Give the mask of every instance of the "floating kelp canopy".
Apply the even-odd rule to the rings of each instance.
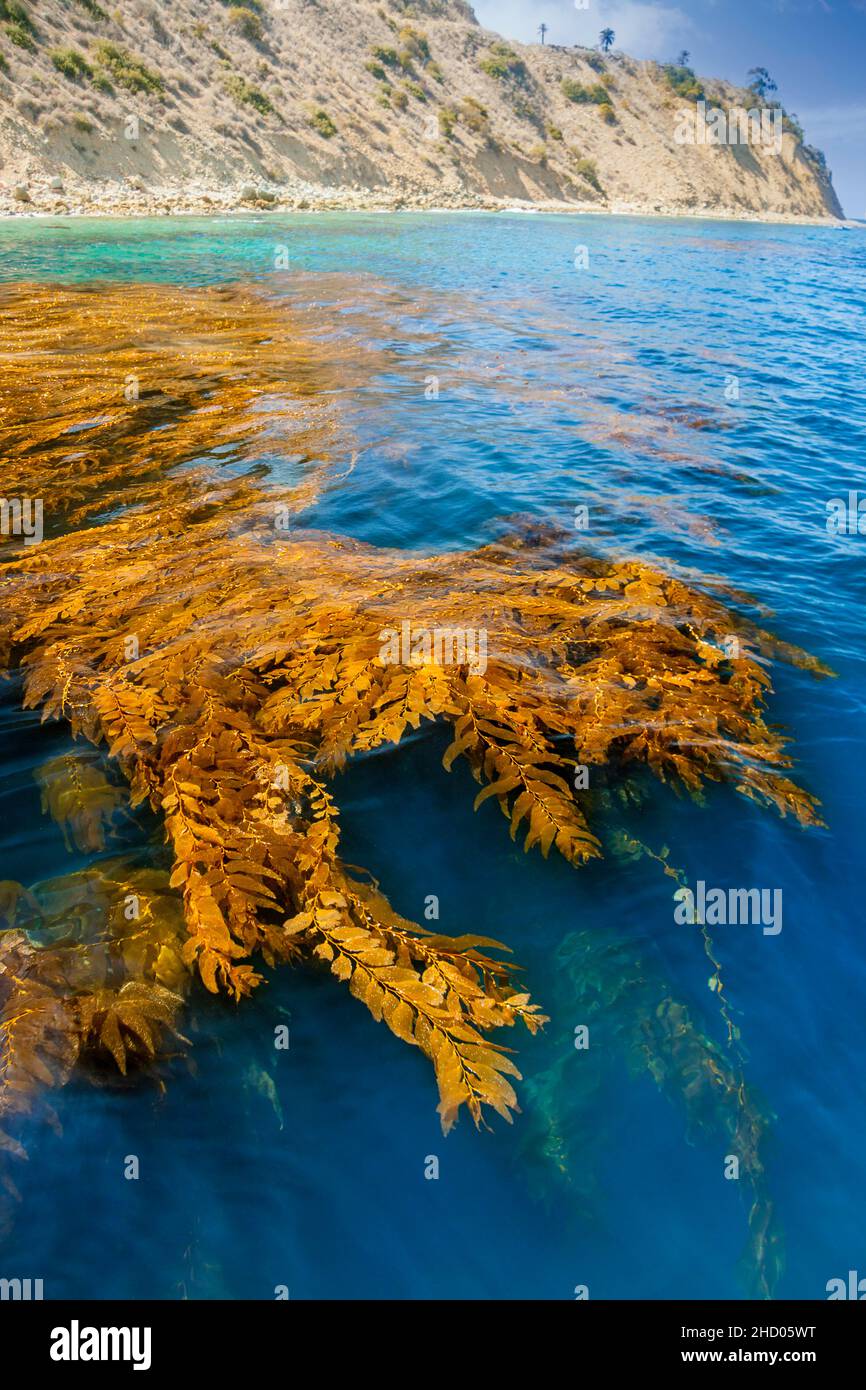
[[[403,1041],[419,1047],[434,1065],[446,1131],[464,1104],[478,1124],[487,1105],[509,1119],[519,1070],[494,1030],[519,1024],[534,1032],[543,1020],[495,942],[479,936],[443,937],[397,915],[369,876],[342,861],[334,776],[352,756],[391,743],[430,720],[452,725],[445,767],[464,757],[481,787],[476,804],[493,797],[527,849],[555,850],[576,867],[603,852],[579,768],[616,781],[640,766],[687,793],[721,781],[806,825],[819,823],[814,799],[789,778],[785,738],[763,718],[772,656],[818,670],[819,664],[732,611],[718,588],[695,585],[634,560],[599,559],[576,551],[573,538],[527,524],[480,550],[434,554],[379,549],[336,535],[301,530],[295,519],[352,454],[333,414],[327,383],[369,369],[346,349],[342,361],[300,337],[289,310],[260,291],[131,287],[92,290],[21,287],[0,292],[8,361],[0,396],[6,495],[43,499],[47,539],[33,546],[13,537],[0,577],[0,659],[22,679],[23,701],[108,753],[106,764],[64,755],[46,774],[42,802],[82,849],[101,849],[123,778],[133,807],[147,803],[162,820],[171,860],[170,878],[150,877],[138,892],[125,870],[100,877],[101,924],[80,940],[23,887],[4,885],[7,931],[0,935],[0,1128],[29,1104],[34,1090],[63,1081],[78,1057],[151,1058],[175,1034],[183,995],[192,977],[240,1001],[262,982],[255,964],[318,960]],[[261,460],[286,448],[305,462],[291,491],[269,482]],[[483,634],[483,662],[455,644],[454,634]],[[135,925],[111,901],[114,882],[118,900],[140,899]],[[449,634],[448,658],[417,634]]]

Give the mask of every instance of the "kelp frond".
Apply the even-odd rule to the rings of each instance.
[[[83,853],[93,853],[105,850],[107,837],[116,819],[118,810],[126,804],[127,796],[122,788],[110,782],[98,765],[96,756],[87,757],[80,754],[64,754],[42,765],[38,770],[37,776],[41,789],[41,804],[43,812],[49,814],[60,826],[67,849],[71,851],[73,846]]]
[[[543,1020],[489,940],[434,936],[403,918],[341,861],[339,817],[330,782],[348,760],[435,721],[451,724],[445,767],[462,757],[481,786],[476,805],[493,798],[527,849],[556,850],[574,866],[600,854],[589,794],[573,792],[580,764],[620,778],[636,763],[686,792],[721,781],[807,824],[818,823],[815,800],[784,774],[790,763],[783,736],[764,721],[773,640],[705,590],[633,560],[607,561],[576,553],[560,535],[527,529],[477,551],[428,555],[379,549],[332,535],[285,529],[286,495],[252,477],[229,478],[201,460],[207,446],[231,441],[233,461],[258,459],[279,432],[305,430],[310,469],[288,501],[288,513],[300,511],[320,484],[332,422],[311,388],[315,375],[285,313],[255,294],[138,290],[56,291],[37,304],[27,373],[43,385],[39,397],[25,390],[17,417],[7,396],[2,405],[18,487],[70,509],[80,523],[98,509],[102,520],[18,552],[0,571],[0,647],[8,664],[24,671],[26,703],[106,749],[129,783],[133,806],[147,803],[163,820],[187,927],[180,967],[197,973],[207,989],[241,999],[261,982],[255,964],[318,959],[400,1038],[422,1049],[435,1068],[446,1130],[464,1103],[478,1124],[486,1104],[507,1118],[516,1105],[512,1057],[488,1032],[520,1022],[533,1031]],[[145,363],[159,382],[155,402],[106,406],[110,366],[63,394],[70,336],[101,343],[107,329],[116,372]],[[118,1060],[156,1036],[159,1012],[146,1013],[128,998],[77,1016]],[[406,632],[484,633],[485,661],[435,659],[430,646],[401,643]],[[102,486],[121,490],[124,511],[106,517]],[[29,329],[13,305],[12,330],[20,348]],[[186,344],[168,364],[161,355],[176,339]],[[84,837],[99,836],[85,817]]]
[[[0,286],[0,319],[3,323],[4,359],[0,383],[0,437],[2,441],[4,498],[43,498],[49,530],[108,513],[136,490],[139,500],[170,506],[165,475],[177,465],[213,453],[226,463],[254,463],[277,452],[302,460],[308,489],[339,437],[328,387],[363,381],[370,365],[335,342],[321,343],[299,335],[295,321],[255,290],[191,289],[181,292],[175,286],[66,287],[20,284]]]
[[[45,1093],[65,1084],[77,1062],[93,1064],[97,1078],[104,1063],[125,1073],[131,1065],[153,1061],[169,1036],[178,1036],[176,1022],[190,978],[180,958],[186,936],[181,908],[165,873],[118,859],[35,886],[32,892],[10,881],[0,885],[6,928],[0,932],[0,1157],[15,1161],[27,1157],[17,1132],[29,1117],[60,1126]],[[8,1164],[0,1164],[0,1187],[11,1200],[17,1195]],[[0,1229],[8,1218],[8,1204],[0,1195]]]

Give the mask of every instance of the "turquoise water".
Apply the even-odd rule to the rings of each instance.
[[[861,1062],[866,1046],[866,952],[862,932],[863,641],[863,537],[828,534],[826,502],[864,484],[866,239],[861,231],[597,217],[329,214],[314,216],[13,223],[0,229],[0,275],[8,282],[156,281],[182,285],[256,281],[289,299],[307,330],[370,359],[369,376],[331,394],[356,466],[324,491],[301,521],[384,545],[440,550],[484,543],[520,514],[571,527],[575,506],[589,506],[588,546],[726,580],[773,610],[772,629],[833,667],[834,681],[778,665],[771,716],[793,735],[798,779],[821,798],[828,829],[803,831],[721,788],[699,810],[658,786],[631,825],[696,881],[783,889],[784,930],[772,937],[749,925],[715,928],[714,941],[747,1056],[746,1081],[775,1117],[766,1149],[767,1185],[787,1247],[779,1297],[824,1298],[827,1280],[866,1267],[866,1126]],[[624,946],[648,978],[661,978],[703,1031],[723,1044],[725,1031],[699,936],[674,922],[671,883],[649,859],[580,869],[519,853],[493,805],[474,815],[469,771],[440,772],[445,736],[433,731],[353,765],[338,783],[347,859],[372,869],[398,910],[418,919],[428,893],[440,896],[442,932],[479,932],[508,941],[551,1022],[541,1037],[520,1039],[522,1117],[478,1134],[465,1116],[447,1140],[439,1133],[431,1070],[327,977],[284,970],[242,1008],[197,997],[188,1026],[195,1066],[175,1065],[165,1090],[68,1088],[57,1101],[65,1135],[41,1134],[21,1179],[21,1216],[0,1254],[0,1273],[44,1278],[49,1297],[270,1298],[281,1284],[295,1297],[570,1297],[580,1284],[594,1297],[742,1297],[747,1218],[743,1185],[723,1178],[724,1143],[689,1133],[685,1111],[626,1065],[614,990],[588,1053],[574,1051],[575,983],[558,948],[574,933]],[[40,814],[33,769],[65,746],[63,733],[20,713],[10,690],[3,696],[2,877],[34,883],[86,862],[65,852],[60,832]],[[535,1139],[542,1106],[553,1107],[571,1146],[570,1181]],[[291,1049],[274,1054],[273,1026],[289,1019]],[[273,1077],[277,1105],[251,1082],[251,1067]],[[273,454],[272,475],[290,481],[297,461]],[[122,1180],[125,1155],[140,1156],[141,1180]],[[439,1157],[439,1181],[423,1176],[429,1155]]]

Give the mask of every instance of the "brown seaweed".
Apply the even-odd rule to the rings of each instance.
[[[349,759],[437,720],[452,726],[445,767],[463,757],[481,786],[476,805],[492,797],[526,848],[555,849],[575,866],[601,854],[589,793],[577,790],[579,769],[593,768],[624,783],[635,766],[688,793],[721,781],[806,825],[819,823],[815,799],[789,779],[786,740],[764,717],[771,654],[809,665],[806,655],[782,647],[703,587],[639,562],[596,559],[551,531],[524,528],[474,552],[431,554],[387,550],[299,528],[298,515],[342,467],[342,439],[328,402],[325,347],[304,341],[287,309],[255,290],[100,289],[3,291],[0,302],[11,350],[0,406],[9,493],[45,500],[52,539],[14,545],[0,572],[0,659],[24,677],[24,703],[100,746],[129,785],[132,808],[146,804],[162,819],[186,933],[180,951],[169,948],[171,993],[180,996],[182,972],[239,1001],[262,981],[255,965],[318,960],[403,1041],[419,1047],[434,1065],[446,1130],[464,1103],[477,1124],[486,1105],[510,1119],[519,1069],[490,1031],[519,1023],[534,1032],[543,1020],[494,942],[477,935],[444,938],[400,917],[365,876],[343,863],[333,780]],[[74,983],[16,933],[0,943],[7,955],[0,1096],[24,1094],[26,1080],[61,1080],[76,1047],[105,1046],[119,1065],[174,1027],[175,1010],[152,962],[106,995]],[[81,845],[99,847],[109,793],[92,781],[66,799],[54,788],[45,799]],[[262,476],[261,459],[290,442],[306,459],[293,488],[280,489]],[[484,634],[484,663],[466,658],[465,634]],[[81,371],[75,346],[100,350]],[[449,658],[429,638],[445,633]]]

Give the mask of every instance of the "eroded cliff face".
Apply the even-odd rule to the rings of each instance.
[[[109,13],[110,0],[0,0],[0,156],[3,165],[0,204],[5,210],[169,209],[260,200],[295,206],[499,206],[519,201],[619,211],[814,218],[842,216],[826,165],[790,122],[739,143],[717,143],[698,126],[693,143],[683,142],[687,125],[700,115],[694,92],[702,92],[705,113],[755,106],[755,98],[721,80],[678,81],[675,72],[616,53],[507,42],[481,27],[463,0],[258,0],[172,0],[171,5],[142,3]]]

